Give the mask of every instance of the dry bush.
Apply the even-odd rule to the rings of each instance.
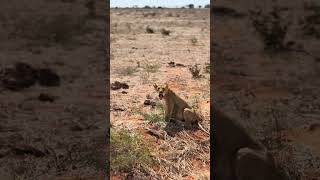
[[[127,130],[123,129],[115,132],[111,129],[110,144],[110,166],[113,171],[120,171],[129,172],[141,165],[147,166],[151,166],[153,164],[153,160],[151,156],[150,151],[147,144],[142,140],[140,136],[131,133]]]
[[[306,15],[301,19],[300,23],[302,26],[302,30],[304,34],[305,35],[314,37],[319,39],[320,37],[320,6],[319,6],[315,4],[312,4],[304,7]]]
[[[146,72],[150,73],[154,73],[158,72],[160,67],[162,66],[158,64],[145,64],[143,68],[147,71]]]
[[[199,40],[195,37],[194,36],[191,40],[192,45],[196,45],[198,41]]]
[[[162,104],[157,103],[154,110],[148,113],[142,112],[137,112],[140,114],[145,118],[143,119],[151,123],[158,123],[165,122],[164,115],[164,108]]]
[[[279,51],[286,49],[285,41],[289,26],[291,22],[288,21],[289,18],[285,17],[282,16],[280,8],[276,7],[272,7],[274,8],[269,12],[265,12],[261,9],[249,11],[251,15],[250,18],[253,26],[260,36],[263,41],[264,45],[264,49],[272,52]]]
[[[137,72],[138,72],[138,71],[137,67],[133,67],[130,66],[126,67],[118,68],[116,72],[117,72],[117,74],[124,76],[128,76],[132,75]]]
[[[200,72],[201,72],[201,69],[198,64],[196,64],[192,66],[189,68],[190,73],[191,73],[193,78],[196,79],[203,77]]]

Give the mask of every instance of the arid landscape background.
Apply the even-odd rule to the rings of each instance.
[[[111,55],[111,143],[111,179],[122,179],[126,178],[141,179],[209,179],[210,151],[209,136],[199,130],[194,131],[190,130],[179,129],[177,125],[172,125],[164,123],[162,103],[158,98],[153,86],[154,83],[161,84],[168,82],[170,88],[201,113],[204,117],[203,126],[209,131],[210,117],[210,70],[209,62],[210,42],[210,9],[122,9],[111,9]]]
[[[292,1],[280,0],[273,4],[271,1],[254,1],[248,0],[230,1],[216,1],[213,10],[213,38],[211,48],[214,73],[213,84],[215,103],[221,110],[240,122],[250,133],[264,144],[274,155],[276,161],[281,169],[292,179],[320,179],[320,125],[319,119],[320,115],[319,86],[320,65],[319,61],[320,4],[316,1]],[[272,6],[278,7],[272,11]]]

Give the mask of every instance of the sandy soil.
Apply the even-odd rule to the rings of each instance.
[[[155,178],[174,179],[186,179],[209,178],[209,166],[210,162],[209,149],[209,144],[201,145],[201,141],[205,140],[209,138],[206,134],[200,131],[181,130],[167,140],[158,139],[146,133],[145,128],[154,128],[158,125],[148,123],[143,116],[137,115],[136,110],[148,113],[153,111],[151,107],[143,104],[149,95],[153,101],[163,103],[158,100],[153,87],[154,83],[160,84],[168,82],[170,88],[190,104],[197,105],[200,112],[205,118],[203,125],[206,129],[209,129],[210,95],[209,91],[210,82],[208,73],[205,73],[205,68],[209,62],[209,35],[210,31],[209,16],[209,9],[196,9],[192,10],[184,9],[111,9],[111,83],[117,81],[129,84],[129,89],[111,90],[111,120],[112,130],[128,129],[133,133],[138,133],[148,139],[153,145],[152,151],[154,158],[161,162],[160,166],[150,167],[153,173],[147,174]],[[199,64],[202,69],[201,73],[204,77],[197,79],[193,79],[188,69],[195,64]],[[122,70],[129,67],[135,69],[134,73],[125,74]],[[172,61],[184,66],[170,67],[168,63]],[[184,156],[178,162],[169,158],[172,156]],[[170,31],[170,35],[164,35],[160,32],[162,28]],[[112,176],[112,179],[125,178],[126,174]],[[153,29],[155,33],[146,33],[147,27]],[[181,151],[178,146],[184,142],[185,149]],[[154,71],[147,68],[147,65],[157,67]],[[162,126],[158,131],[163,131]],[[119,172],[111,172],[115,175]],[[183,154],[190,151],[190,154]]]

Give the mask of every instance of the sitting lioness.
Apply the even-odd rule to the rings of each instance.
[[[164,99],[165,103],[165,121],[180,121],[184,122],[187,126],[192,127],[190,126],[196,125],[203,131],[208,134],[210,133],[204,129],[199,122],[203,120],[186,102],[178,96],[169,88],[167,82],[164,86],[160,86],[156,84],[154,84],[155,91],[156,90],[159,94],[159,98],[160,100]]]

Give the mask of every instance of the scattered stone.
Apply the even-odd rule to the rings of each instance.
[[[168,63],[169,67],[175,67],[175,62],[171,61]]]
[[[127,109],[117,106],[118,105],[114,105],[112,108],[113,111],[125,111]]]
[[[126,83],[122,83],[118,81],[115,81],[115,82],[111,84],[111,89],[113,90],[117,90],[122,88],[123,89],[128,89],[129,87],[130,86]]]
[[[149,99],[148,99],[144,101],[144,105],[149,106],[147,105],[155,106],[156,104],[157,103]]]
[[[169,67],[187,67],[185,65],[180,63],[176,63],[172,61],[168,63]]]
[[[54,102],[55,98],[54,96],[44,93],[40,93],[39,97],[38,95],[38,100],[46,102]]]
[[[50,69],[46,68],[42,68],[44,69],[39,69],[38,72],[38,81],[40,85],[45,86],[59,86],[60,84],[60,77],[54,72]]]
[[[124,94],[128,94],[128,92],[127,91],[123,91],[120,93]]]
[[[176,66],[179,67],[187,67],[185,65],[180,63],[176,63]]]
[[[15,64],[14,68],[8,68],[4,69],[3,75],[1,77],[1,82],[4,88],[7,89],[15,91],[21,90],[25,88],[27,88],[35,84],[37,79],[37,77],[36,70],[26,63],[19,62]]]

